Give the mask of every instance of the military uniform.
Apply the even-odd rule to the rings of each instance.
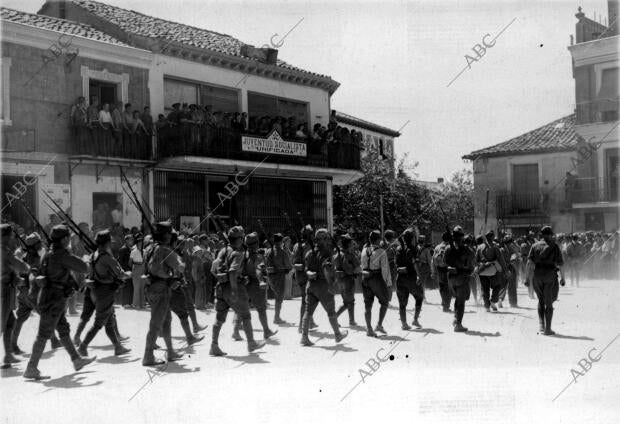
[[[109,231],[105,230],[98,233],[96,237],[96,243],[100,246],[98,250],[91,255],[91,279],[94,283],[90,293],[95,306],[95,316],[93,324],[91,328],[86,334],[84,339],[79,346],[78,351],[82,356],[87,356],[87,350],[88,346],[102,327],[105,327],[105,332],[115,348],[115,355],[121,355],[129,352],[130,350],[122,346],[117,334],[115,326],[115,316],[114,305],[115,295],[119,288],[121,280],[127,277],[120,264],[103,246],[111,242]]]
[[[305,346],[312,345],[308,337],[308,333],[310,326],[310,322],[319,302],[327,313],[329,321],[335,335],[336,343],[346,336],[346,333],[340,332],[335,309],[335,303],[334,296],[335,288],[333,260],[331,251],[322,251],[316,246],[313,250],[308,251],[305,257],[305,268],[308,272],[312,273],[312,277],[309,276],[305,291],[306,307],[302,325],[302,337],[301,344]],[[322,232],[327,233],[327,230],[317,230],[317,233]]]
[[[187,344],[190,345],[202,340],[205,336],[196,336],[191,332],[189,319],[192,311],[195,313],[194,305],[191,298],[187,281],[182,283],[171,291],[170,308],[178,317],[185,335]],[[203,328],[196,323],[194,325],[194,332],[201,331]]]
[[[169,361],[178,360],[181,356],[174,352],[171,335],[171,312],[170,308],[171,286],[183,270],[183,265],[178,256],[171,248],[166,236],[171,237],[172,229],[169,223],[165,222],[156,224],[156,233],[154,237],[154,244],[148,247],[145,253],[145,268],[150,281],[146,289],[146,295],[151,307],[151,315],[146,339],[145,352],[142,364],[146,366],[162,364],[162,361],[156,360],[153,353],[156,345],[156,340],[159,334],[163,337],[167,348],[167,357]]]
[[[54,330],[58,331],[61,342],[69,354],[76,370],[80,369],[85,365],[95,360],[95,358],[82,358],[71,341],[70,336],[70,327],[65,315],[67,300],[74,292],[71,281],[71,271],[85,273],[88,269],[87,265],[79,258],[71,254],[62,243],[69,235],[68,229],[63,224],[52,227],[51,235],[52,241],[51,249],[43,258],[41,268],[41,275],[45,277],[46,281],[39,294],[37,307],[40,315],[38,333],[32,349],[31,357],[23,377],[36,379],[45,378],[40,373],[37,367],[47,341],[51,337]]]
[[[306,306],[306,295],[305,297],[307,282],[307,276],[305,266],[305,257],[308,252],[312,250],[312,244],[308,241],[300,242],[295,244],[293,251],[293,262],[295,269],[295,280],[299,286],[301,293],[300,318],[299,325],[299,332],[302,331],[303,318],[305,314]],[[311,329],[317,326],[311,321]]]
[[[341,293],[343,304],[337,311],[337,316],[340,316],[345,310],[348,311],[349,319],[349,325],[352,326],[356,325],[354,317],[355,295],[355,284],[356,280],[361,274],[361,265],[359,257],[355,252],[343,251],[336,254],[334,258],[334,262],[337,270],[342,275],[338,278],[341,289]]]
[[[455,242],[448,247],[445,254],[445,260],[448,267],[448,280],[450,292],[455,299],[454,308],[454,322],[455,332],[461,332],[468,330],[462,326],[462,321],[464,314],[466,301],[470,298],[470,285],[471,273],[473,272],[475,260],[474,252],[466,245],[461,243]],[[463,237],[463,233],[461,227],[456,227],[453,233],[455,238]]]
[[[1,321],[1,328],[3,335],[3,344],[5,352],[3,364],[2,368],[10,367],[12,363],[19,362],[12,354],[12,336],[16,320],[14,312],[15,306],[16,287],[20,275],[28,272],[29,268],[27,264],[15,256],[13,250],[10,246],[11,232],[13,231],[9,224],[2,224],[2,238],[3,242],[1,247],[2,257],[2,268],[0,293],[1,303],[0,307],[2,316]]]
[[[497,245],[492,240],[487,243],[479,245],[476,251],[476,261],[480,269],[479,273],[484,304],[485,308],[489,311],[491,307],[497,311],[496,304],[499,300],[500,292],[503,286],[502,273],[506,268],[503,257]],[[484,263],[499,263],[502,270],[496,270],[494,274],[490,275],[481,275],[485,268],[491,268],[495,266],[493,264],[485,266]]]
[[[559,291],[559,285],[557,273],[559,267],[563,265],[563,258],[559,246],[553,241],[544,239],[535,243],[530,250],[528,258],[535,266],[532,284],[534,290],[538,298],[538,312],[541,332],[544,330],[545,335],[552,335],[551,325],[553,314],[553,302],[557,300]],[[550,227],[544,227],[541,232],[544,236],[553,234]]]
[[[274,293],[275,297],[275,306],[274,323],[281,324],[285,322],[280,317],[281,308],[284,297],[284,289],[286,276],[292,268],[291,262],[291,258],[288,252],[282,248],[281,242],[284,237],[280,234],[275,234],[274,239],[275,245],[266,251],[265,258],[265,264],[267,272],[267,280],[271,289]]]
[[[413,325],[420,327],[418,320],[423,302],[424,298],[424,287],[421,280],[418,280],[415,264],[417,259],[417,253],[414,246],[404,243],[398,247],[397,254],[398,278],[396,283],[397,287],[397,295],[399,303],[399,312],[402,328],[406,330],[410,328],[406,320],[406,308],[408,304],[409,295],[413,296],[415,300],[415,308]]]
[[[447,265],[445,264],[445,251],[449,246],[449,242],[443,241],[435,247],[432,259],[433,274],[438,284],[441,300],[443,312],[450,312],[451,297],[451,293],[448,282],[448,272]],[[441,259],[442,255],[444,259]]]
[[[216,322],[213,326],[212,339],[210,354],[214,356],[221,356],[227,354],[219,349],[219,334],[228,314],[229,309],[233,309],[241,321],[246,337],[249,351],[251,352],[264,346],[264,342],[258,343],[254,340],[249,305],[249,297],[247,288],[242,275],[244,264],[245,252],[241,245],[237,248],[228,246],[220,251],[218,255],[220,279],[217,284],[215,291]],[[243,238],[245,234],[242,227],[232,227],[229,232],[229,239]]]
[[[384,319],[388,308],[391,292],[388,283],[392,280],[387,257],[385,250],[377,245],[369,245],[364,248],[362,252],[361,259],[362,268],[368,277],[363,279],[362,286],[365,308],[365,320],[367,328],[367,334],[370,336],[375,336],[371,323],[371,313],[373,304],[376,297],[380,304],[379,318],[376,331],[385,332],[382,325]]]

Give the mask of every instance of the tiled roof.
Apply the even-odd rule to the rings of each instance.
[[[123,9],[118,7],[95,1],[87,0],[72,0],[74,4],[99,17],[114,24],[127,33],[184,44],[188,46],[211,50],[233,56],[244,57],[241,53],[241,48],[245,43],[231,36],[204,29],[149,16],[135,11]],[[291,70],[298,71],[326,78],[330,77],[303,70],[278,59],[277,66]]]
[[[28,13],[3,7],[0,7],[0,17],[2,21],[7,21],[35,27],[87,38],[98,41],[126,46],[128,45],[103,32],[95,29],[93,27],[77,22],[41,15]]]
[[[575,148],[580,137],[574,129],[575,119],[575,114],[571,114],[531,131],[499,144],[475,151],[462,157],[465,159],[474,159],[480,156],[498,156],[544,152],[562,151],[571,150]]]
[[[339,111],[336,111],[336,120],[340,123],[348,124],[354,126],[381,133],[389,136],[396,137],[401,135],[399,132],[377,124],[343,113]]]

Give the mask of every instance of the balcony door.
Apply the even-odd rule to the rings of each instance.
[[[518,214],[532,213],[539,209],[540,200],[539,187],[539,173],[538,164],[519,164],[513,165],[512,174],[512,202],[513,210]]]
[[[605,153],[606,157],[606,185],[608,193],[608,200],[613,201],[617,201],[620,197],[620,149],[614,148],[616,149],[607,149]]]

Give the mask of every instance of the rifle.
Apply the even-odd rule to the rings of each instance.
[[[97,251],[97,246],[95,242],[85,233],[79,227],[62,209],[48,193],[43,190],[42,191],[45,195],[52,203],[57,209],[57,211],[46,202],[46,205],[61,218],[80,239],[84,244],[86,249],[90,251],[91,253]]]
[[[122,169],[122,168],[119,164],[119,169],[121,177],[121,185],[125,194],[127,194],[131,201],[134,205],[141,213],[142,221],[146,221],[147,224],[151,233],[151,234],[155,234],[155,230],[153,226],[145,212],[138,198],[126,176]],[[128,193],[122,183],[124,180],[130,193]]]
[[[21,199],[20,198],[20,202],[28,215],[42,235],[45,239],[46,242],[48,246],[51,244],[51,239],[48,234],[38,220]]]
[[[217,221],[214,217],[215,216],[211,213],[211,209],[207,207],[206,209],[207,213],[207,217],[211,220],[217,233],[220,237],[222,239],[228,244],[230,244],[227,236],[221,229]]]
[[[13,226],[11,226],[12,231],[17,239],[18,239],[25,253],[28,248],[28,247],[25,241],[19,234]]]

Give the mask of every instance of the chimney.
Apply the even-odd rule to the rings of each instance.
[[[608,18],[609,24],[608,29],[609,27],[608,34],[611,35],[617,35],[618,33],[617,28],[618,30],[618,24],[617,20],[618,18],[619,0],[608,0]]]

